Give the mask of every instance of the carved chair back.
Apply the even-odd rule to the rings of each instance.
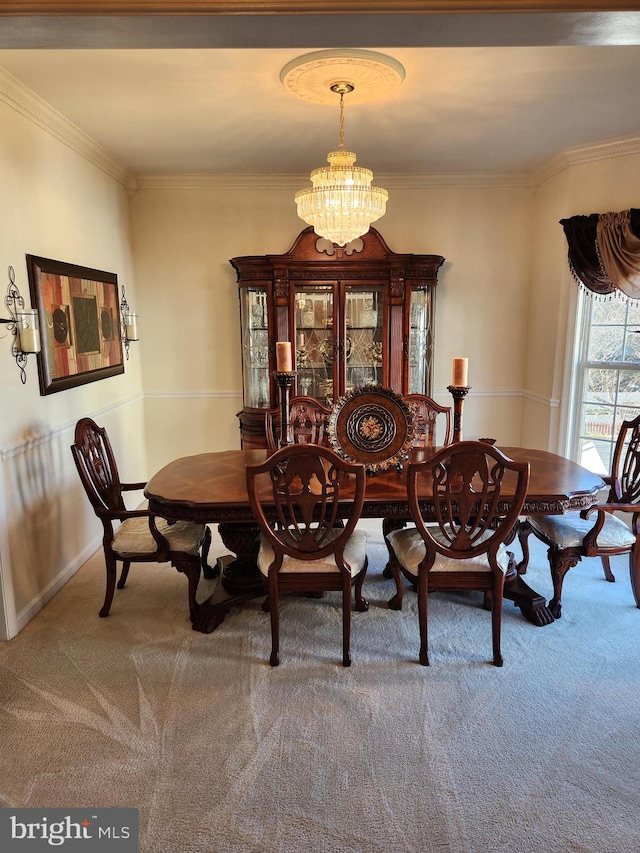
[[[438,554],[457,560],[464,560],[484,554],[489,555],[492,567],[499,547],[515,528],[526,496],[529,478],[529,463],[510,460],[497,448],[482,442],[468,441],[453,444],[443,448],[430,459],[411,464],[407,473],[409,506],[413,520],[425,543],[426,548],[425,567],[428,571],[433,565]],[[432,502],[436,525],[425,522],[420,505],[420,477],[427,477],[433,496]],[[505,501],[504,490],[507,481],[509,498]],[[514,490],[513,474],[516,478]]]
[[[608,503],[630,504],[640,504],[640,415],[634,419],[622,422],[617,439],[612,462],[611,475],[607,481],[610,486]]]
[[[291,398],[289,405],[289,415],[290,425],[289,430],[290,438],[293,443],[303,443],[329,447],[328,426],[331,410],[313,397],[305,396],[296,396]],[[265,412],[265,430],[268,449],[275,450],[279,445],[278,436],[280,421],[280,409],[270,409]]]
[[[445,430],[442,445],[447,445],[451,443],[452,434],[451,413],[451,407],[441,406],[428,396],[420,394],[407,394],[403,398],[412,413],[414,428],[414,446],[421,446],[432,447],[436,445],[436,426],[438,420],[444,420]]]
[[[340,557],[361,515],[365,491],[365,470],[363,466],[342,460],[332,449],[310,444],[294,444],[280,449],[260,465],[247,466],[247,487],[252,510],[262,532],[272,547],[275,555],[274,570],[278,571],[285,555],[304,561],[316,560],[334,553]],[[343,527],[339,526],[339,503],[344,500],[344,487],[351,477],[355,486],[355,493],[348,500],[348,514]],[[347,572],[341,558],[336,560],[339,568]],[[265,493],[266,478],[260,477],[267,473],[269,486]]]
[[[84,418],[77,422],[75,433],[75,443],[70,447],[82,484],[94,510],[99,516],[105,512],[118,512],[127,510],[123,500],[120,478],[114,454],[105,429],[100,427],[91,418]]]

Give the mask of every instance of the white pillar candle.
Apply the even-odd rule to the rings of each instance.
[[[127,314],[125,322],[125,332],[126,340],[131,341],[138,341],[137,320],[137,314]]]
[[[27,328],[21,328],[19,333],[20,351],[27,353],[37,353],[41,351],[40,338],[39,332],[37,329]]]
[[[276,342],[276,366],[278,372],[292,372],[292,358],[291,343],[287,341],[288,342]]]
[[[467,387],[468,383],[468,358],[457,357],[453,359],[453,376],[452,385],[455,387]]]
[[[31,310],[19,312],[17,326],[19,338],[17,342],[21,351],[25,353],[39,353],[41,350],[38,315],[36,309],[29,309]]]

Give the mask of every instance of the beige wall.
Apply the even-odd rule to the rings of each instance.
[[[100,543],[101,529],[80,488],[69,450],[76,420],[88,414],[108,426],[115,446],[126,463],[123,475],[144,476],[146,466],[139,352],[134,352],[123,375],[47,396],[40,396],[35,356],[28,357],[27,384],[22,386],[8,337],[0,341],[0,383],[2,390],[0,429],[0,565],[3,597],[0,618],[0,636],[15,634]],[[25,254],[33,254],[115,272],[135,305],[129,230],[129,201],[123,185],[16,110],[0,100],[0,185],[3,191],[0,212],[0,286],[6,294],[7,266],[14,266],[17,283],[26,302],[30,301]]]
[[[236,413],[241,406],[239,307],[235,273],[228,261],[232,256],[287,252],[304,224],[296,215],[292,189],[233,190],[205,188],[139,190],[132,201],[132,231],[142,327],[154,330],[142,352],[149,462],[151,470],[179,454],[240,446]],[[461,189],[393,189],[386,217],[377,225],[391,249],[398,252],[435,253],[447,257],[439,277],[436,316],[435,396],[443,402],[452,402],[446,388],[451,381],[451,366],[454,356],[469,356],[471,393],[465,407],[465,432],[468,436],[493,435],[506,444],[519,444],[524,373],[530,258],[531,192],[521,188],[471,188]]]

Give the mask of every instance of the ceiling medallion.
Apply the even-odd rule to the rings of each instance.
[[[348,80],[355,88],[349,99],[350,104],[371,103],[386,97],[399,88],[405,77],[404,67],[396,60],[386,55],[370,50],[336,50],[318,51],[303,55],[286,64],[281,71],[280,79],[284,87],[291,93],[304,100],[314,103],[335,106],[336,101],[331,92],[331,86],[339,81]]]

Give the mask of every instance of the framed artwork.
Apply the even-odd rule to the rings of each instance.
[[[42,351],[37,357],[41,395],[46,395],[119,374],[124,372],[118,287],[116,274],[31,255],[26,255],[32,304],[39,312]]]

